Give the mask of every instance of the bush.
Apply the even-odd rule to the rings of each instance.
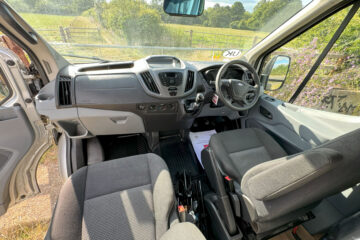
[[[122,22],[121,26],[123,33],[125,36],[129,45],[153,45],[159,42],[160,38],[164,31],[163,27],[160,25],[161,21],[160,17],[155,10],[151,9],[143,9],[134,16],[127,18]]]

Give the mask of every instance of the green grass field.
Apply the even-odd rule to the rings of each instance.
[[[42,36],[49,42],[64,42],[60,32],[60,27],[67,28],[99,28],[98,32],[79,33],[80,30],[73,30],[72,38],[69,42],[73,43],[92,44],[110,45],[112,44],[127,45],[126,39],[121,36],[119,36],[108,30],[103,28],[89,17],[85,16],[64,16],[26,13],[22,13],[21,16]],[[165,27],[170,30],[175,37],[179,36],[182,40],[180,47],[205,48],[221,48],[228,49],[232,48],[241,49],[247,49],[252,48],[253,44],[265,37],[267,33],[256,32],[244,30],[239,30],[227,28],[218,28],[173,24],[164,24]],[[181,58],[189,60],[201,60],[205,61],[218,60],[222,60],[222,51],[192,51],[176,50],[150,49],[143,50],[137,49],[125,49],[105,48],[85,47],[63,46],[54,46],[60,53],[77,55],[92,56],[110,60],[132,60],[151,55],[157,55],[161,54],[170,55],[175,55]],[[73,62],[84,62],[84,59],[67,58]],[[167,42],[166,46],[174,46]],[[164,45],[159,42],[159,46]]]
[[[202,32],[218,34],[225,34],[243,36],[254,36],[265,37],[268,33],[257,32],[246,30],[240,30],[228,28],[220,28],[208,27],[192,25],[169,24],[164,24],[165,26],[178,29],[179,30],[188,31],[192,30],[196,32]]]
[[[267,35],[267,33],[250,31],[246,30],[240,30],[228,28],[219,28],[199,26],[186,25],[174,24],[164,24],[164,26],[174,31],[180,32],[188,36],[189,42],[192,36],[192,47],[223,48],[228,48],[249,49],[256,43]],[[192,31],[192,33],[189,32]]]
[[[24,13],[19,14],[24,18],[24,20],[28,22],[34,29],[58,29],[59,26],[68,26],[73,22],[76,17],[74,16],[66,16],[50,15],[42,14]]]

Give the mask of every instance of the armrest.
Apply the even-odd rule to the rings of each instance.
[[[194,224],[187,222],[182,222],[184,223],[179,223],[172,226],[171,227],[165,234],[161,236],[160,240],[206,240],[205,238],[201,232]]]
[[[275,199],[282,196],[303,186],[318,177],[326,173],[336,167],[336,163],[342,159],[342,155],[338,152],[334,150],[326,148],[317,148],[319,149],[310,150],[301,154],[291,157],[285,157],[283,162],[259,173],[249,178],[248,183],[249,192],[256,200],[265,201]]]

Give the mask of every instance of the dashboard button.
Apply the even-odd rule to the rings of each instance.
[[[151,111],[155,111],[156,109],[156,105],[153,104],[149,106],[149,110]]]
[[[165,111],[166,109],[166,104],[161,104],[158,106],[158,110],[161,111]]]
[[[172,104],[168,104],[168,109],[172,111],[173,110],[175,110],[175,105],[171,103]]]
[[[139,110],[145,110],[146,106],[145,104],[139,104],[138,107]]]

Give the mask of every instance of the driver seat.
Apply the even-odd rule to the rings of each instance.
[[[287,156],[287,154],[279,144],[268,134],[264,131],[258,128],[246,128],[244,129],[240,129],[222,132],[212,136],[209,145],[213,152],[221,170],[228,176],[240,183],[246,172],[253,167],[262,163],[275,159]]]
[[[291,227],[302,222],[309,220],[312,216],[310,212],[321,200],[355,185],[360,182],[360,128],[354,131],[327,142],[315,148],[296,154],[288,156],[282,147],[268,134],[263,130],[255,128],[248,128],[229,131],[213,135],[210,140],[209,147],[202,151],[202,161],[211,186],[214,192],[205,197],[205,201],[210,214],[214,216],[219,215],[217,226],[224,226],[224,232],[220,230],[222,239],[230,239],[241,231],[234,217],[240,217],[251,225],[255,233],[259,236],[268,236]],[[227,183],[230,178],[233,183],[234,189],[227,187],[233,184]]]

